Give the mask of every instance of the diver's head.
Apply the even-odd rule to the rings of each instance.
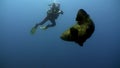
[[[58,3],[54,3],[53,1],[52,7],[54,8],[58,8],[59,9],[60,8],[60,4]]]

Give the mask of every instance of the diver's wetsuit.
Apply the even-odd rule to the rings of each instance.
[[[50,24],[49,24],[45,27],[47,28],[52,27],[56,25],[55,18],[56,20],[56,15],[58,17],[60,15],[51,13],[49,14],[47,14],[47,15],[42,22],[41,22],[37,24],[36,23],[36,28],[40,25],[42,25],[48,21],[48,20],[52,23]]]
[[[56,24],[55,20],[58,18],[59,14],[63,14],[60,12],[59,13],[60,9],[59,8],[55,8],[54,6],[49,10],[47,11],[47,15],[42,22],[38,23],[39,24],[36,24],[35,28],[36,28],[40,25],[42,25],[48,21],[48,20],[52,23],[50,24],[49,24],[45,27],[47,28],[55,26]]]

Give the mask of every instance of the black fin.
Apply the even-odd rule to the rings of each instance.
[[[74,28],[70,28],[70,33],[73,39],[77,39],[78,37],[78,30]]]

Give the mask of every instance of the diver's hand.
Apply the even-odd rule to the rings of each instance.
[[[63,10],[62,12],[61,10],[61,14],[64,14]]]
[[[61,11],[59,11],[59,14],[63,14],[64,13],[61,9]]]

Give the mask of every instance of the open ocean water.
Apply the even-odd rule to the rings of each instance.
[[[64,12],[64,14],[59,16],[59,17],[56,21],[57,23],[55,27],[49,29],[44,31],[39,29],[37,30],[35,35],[31,35],[30,32],[31,28],[37,23],[43,20],[46,15],[46,12],[49,8],[48,4],[52,3],[54,1],[52,0],[0,0],[0,68],[120,68],[120,6],[120,0],[55,0],[61,4],[61,8]],[[74,24],[75,24],[75,18],[78,11],[78,10],[82,8],[88,13],[95,24],[95,30],[92,36],[85,42],[83,47],[82,47],[77,44],[73,42],[67,42],[60,39],[60,37],[63,32]],[[49,20],[46,24],[50,23]]]

